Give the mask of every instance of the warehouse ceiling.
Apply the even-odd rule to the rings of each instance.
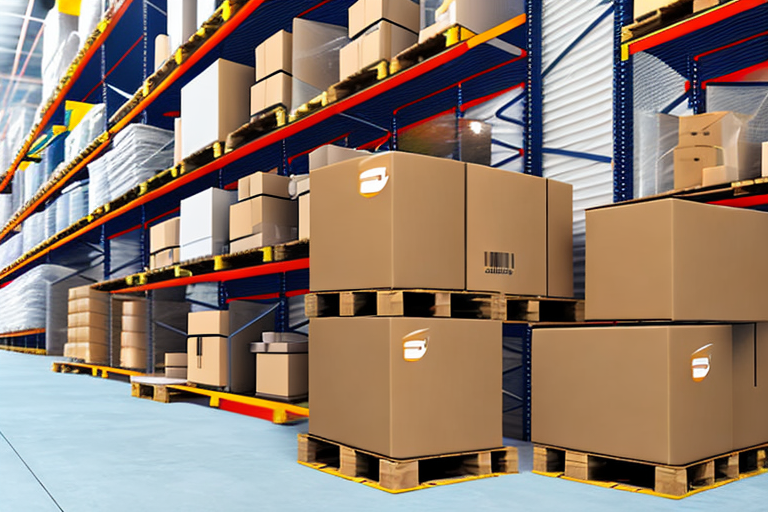
[[[53,0],[0,0],[0,138],[4,136],[9,118],[9,110],[13,105],[24,104],[36,106],[41,102],[41,72],[43,21],[47,12],[53,5]]]

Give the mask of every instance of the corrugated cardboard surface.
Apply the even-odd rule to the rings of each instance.
[[[187,353],[183,352],[179,353],[166,353],[164,357],[165,367],[187,367]]]
[[[256,392],[259,393],[284,397],[294,397],[306,395],[308,391],[308,353],[283,354],[259,353],[256,357]]]
[[[68,298],[69,300],[86,299],[106,301],[109,297],[109,293],[96,290],[87,285],[88,286],[83,286],[69,289]]]
[[[150,255],[150,269],[164,268],[180,262],[180,247],[164,249],[154,254]]]
[[[88,298],[83,298],[81,299],[72,299],[68,301],[68,314],[78,313],[91,312],[107,315],[109,310],[108,302],[105,300],[96,300]]]
[[[256,71],[255,80],[259,81],[272,74],[281,71],[290,74],[292,70],[292,34],[284,30],[280,30],[268,38],[255,49]]]
[[[148,345],[148,336],[146,332],[139,332],[125,331],[125,330],[121,332],[120,340],[121,338],[121,347],[124,348],[128,347],[137,348],[142,350],[146,350]]]
[[[109,337],[106,329],[91,325],[92,326],[76,327],[72,327],[68,328],[68,342],[73,342],[80,343],[84,342],[97,343],[106,345],[109,341]]]
[[[547,183],[547,210],[547,295],[554,297],[573,297],[573,185],[549,179]]]
[[[732,450],[732,347],[730,326],[709,325],[705,326],[664,326],[539,329],[534,330],[532,345],[532,442],[590,452],[666,464],[685,464]],[[702,381],[694,382],[692,372],[692,355],[710,343],[710,371]]]
[[[150,228],[150,252],[155,253],[169,247],[175,247],[179,246],[180,240],[179,236],[180,218],[177,217],[158,224]]]
[[[671,199],[597,209],[587,212],[586,275],[586,315],[587,319],[630,320],[655,319],[685,321],[715,321],[732,322],[768,320],[768,268],[764,263],[768,257],[768,213]],[[750,269],[748,278],[734,278],[734,272]]]
[[[243,201],[252,197],[264,194],[278,197],[291,198],[288,189],[290,181],[288,177],[266,172],[258,172],[238,180],[238,201]]]
[[[252,116],[257,114],[268,108],[278,105],[282,105],[290,108],[292,103],[292,77],[286,73],[279,72],[271,76],[262,79],[251,87],[250,106],[251,104],[250,112]]]
[[[418,40],[417,33],[406,30],[387,21],[381,21],[376,28],[372,29],[361,36],[359,69],[384,59],[391,59],[404,50],[416,44]]]
[[[130,346],[122,346],[120,353],[120,365],[125,368],[133,368],[140,369],[146,368],[147,362],[146,349]]]
[[[547,180],[531,176],[473,164],[467,164],[466,234],[466,289],[476,291],[496,291],[513,294],[528,295],[547,295]]]
[[[329,165],[352,159],[372,155],[369,152],[350,148],[342,147],[330,144],[326,144],[309,153],[308,158],[310,172],[316,169]]]
[[[216,335],[227,336],[229,333],[229,311],[201,311],[199,312],[192,312],[188,314],[188,326],[187,331],[189,336],[198,335]]]
[[[263,243],[269,245],[282,242],[298,229],[298,203],[294,200],[265,196],[259,196],[235,204],[230,207],[230,240],[234,240],[255,234],[264,233]]]
[[[146,318],[148,310],[146,300],[124,300],[122,307],[122,316],[141,316]]]
[[[313,198],[310,210],[315,237],[310,247],[313,271],[310,275],[310,288],[317,291],[374,288],[423,288],[462,289],[464,285],[464,220],[465,168],[461,162],[404,153],[392,152],[343,162],[312,171]],[[366,177],[365,173],[379,173],[380,192],[365,198],[361,193],[361,176]]]
[[[230,254],[232,254],[262,247],[266,245],[263,241],[264,237],[262,233],[257,234],[231,241],[229,247]]]
[[[674,185],[675,189],[680,189],[702,185],[703,169],[718,166],[723,164],[723,153],[722,148],[718,147],[700,146],[691,146],[689,147],[678,147],[674,149]]]
[[[165,367],[165,378],[183,379],[187,380],[187,367]]]
[[[107,322],[107,316],[101,313],[91,312],[73,313],[68,315],[68,327],[83,327],[94,326],[106,330]]]
[[[299,240],[310,238],[310,193],[302,195],[298,199],[299,212],[298,227],[299,230],[298,235]]]
[[[294,103],[301,104],[307,101],[317,93],[326,89],[338,81],[339,68],[338,53],[339,48],[344,45],[347,40],[347,31],[346,27],[317,22],[301,18],[293,18],[293,75],[296,80],[292,94]],[[317,91],[308,95],[305,88],[301,86],[302,82],[312,87]]]
[[[397,318],[313,318],[310,322],[310,409],[309,433],[397,459],[498,447],[502,444],[501,349],[501,323],[483,320]],[[411,340],[426,340],[426,351],[420,359],[405,361],[404,339]]]
[[[227,337],[211,336],[205,337],[188,337],[188,354],[187,373],[189,381],[211,386],[222,387],[228,385]],[[198,356],[198,339],[201,339],[201,352]]]
[[[416,34],[420,28],[419,9],[419,4],[408,0],[359,0],[348,9],[348,34],[351,39],[356,36],[367,27],[380,20],[385,19],[403,26]]]
[[[768,323],[738,324],[733,326],[733,448],[738,449],[768,442],[768,371]]]

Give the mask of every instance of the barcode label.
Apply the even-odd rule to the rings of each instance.
[[[498,252],[492,252],[486,251],[484,254],[484,259],[485,273],[496,274],[503,274],[512,275],[515,266],[514,257],[514,253]]]

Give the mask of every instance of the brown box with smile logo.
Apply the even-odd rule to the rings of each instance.
[[[309,386],[310,408],[309,432],[314,435],[393,458],[407,458],[494,448],[502,446],[502,370],[501,323],[487,320],[440,319],[432,318],[361,317],[357,318],[314,318],[310,320]]]
[[[732,330],[731,325],[669,325],[665,326],[624,326],[585,328],[535,329],[532,342],[532,442],[588,452],[664,464],[681,465],[728,452],[734,448],[734,386],[740,387],[733,363]]]

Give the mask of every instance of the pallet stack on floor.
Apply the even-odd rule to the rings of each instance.
[[[109,294],[93,290],[89,285],[70,289],[68,295],[68,332],[67,341],[64,347],[64,356],[82,360],[87,363],[100,364],[109,364],[109,356],[110,328],[108,319],[109,309]]]
[[[516,451],[502,447],[502,410],[501,401],[503,292],[545,295],[557,289],[565,295],[572,293],[571,248],[571,189],[568,185],[479,165],[407,153],[389,152],[348,160],[310,171],[313,198],[310,207],[312,229],[310,289],[315,293],[307,298],[307,314],[310,318],[310,435],[300,437],[299,462],[336,467],[342,476],[366,478],[391,491],[417,488],[436,475],[426,469],[457,465],[461,477],[516,471]],[[448,302],[418,316],[402,302],[385,307],[364,303],[367,296],[405,297],[410,295],[446,297]],[[336,297],[348,297],[353,301],[322,312],[312,309],[320,293],[336,292]],[[467,291],[485,291],[463,308],[451,307],[452,298],[467,295]]]
[[[768,269],[763,265],[768,255],[768,213],[669,199],[603,207],[587,211],[586,310],[587,320],[610,320],[618,326],[535,329],[532,344],[532,439],[537,445],[533,468],[543,472],[561,472],[575,479],[621,481],[628,478],[627,470],[644,475],[641,485],[661,494],[677,496],[755,471],[764,471],[768,438],[768,387],[761,377],[768,368]]]
[[[148,322],[147,313],[147,302],[143,299],[122,301],[122,321],[120,341],[120,366],[129,369],[147,369]]]

